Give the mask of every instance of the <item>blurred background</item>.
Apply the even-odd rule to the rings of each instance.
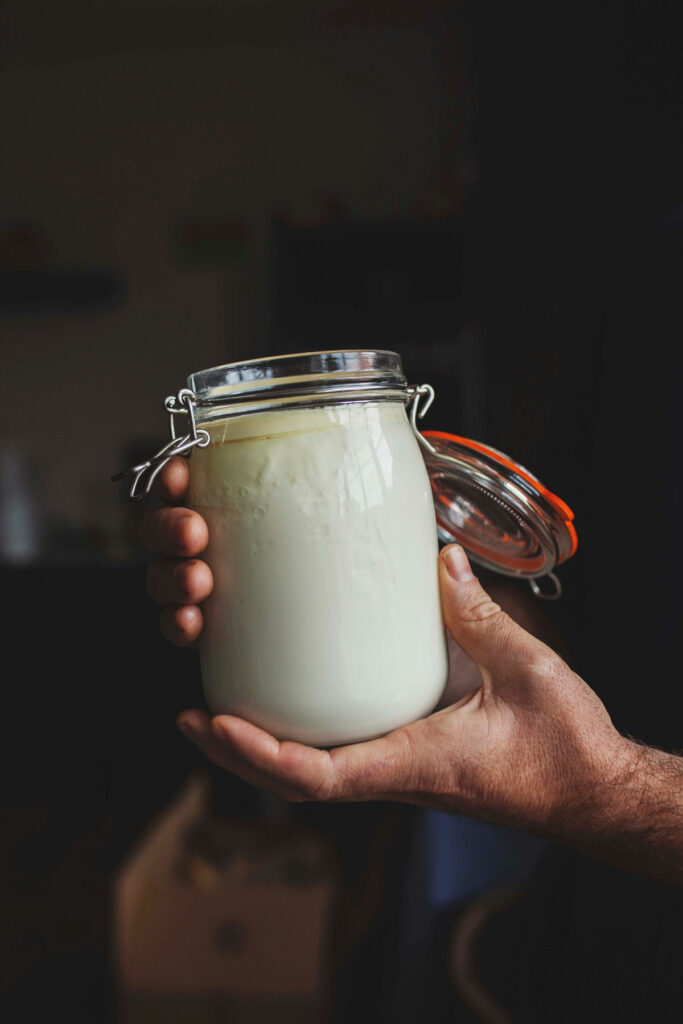
[[[429,1021],[672,1020],[680,1003],[681,907],[669,892],[522,835],[424,811],[382,806],[289,809],[208,768],[175,730],[175,713],[201,701],[197,655],[168,648],[157,635],[156,612],[144,592],[145,559],[137,533],[140,512],[108,478],[166,440],[163,400],[202,367],[279,352],[368,346],[401,351],[411,381],[433,383],[438,396],[427,425],[487,441],[526,464],[575,509],[581,548],[562,573],[566,596],[542,615],[624,731],[670,749],[682,746],[670,672],[680,619],[679,478],[683,135],[679,5],[628,0],[555,7],[428,0],[5,0],[0,9],[2,165],[0,169],[0,553],[4,611],[3,998],[16,1020],[37,1021],[57,1006],[83,1021],[347,1020],[354,1016]]]

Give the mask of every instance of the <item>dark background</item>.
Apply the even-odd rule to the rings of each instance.
[[[5,0],[1,28],[3,166],[0,196],[0,328],[2,332],[0,527],[5,633],[2,886],[5,999],[32,1022],[48,1007],[65,1006],[74,1020],[105,1020],[114,1013],[108,956],[110,880],[126,851],[199,760],[172,725],[177,710],[200,699],[195,656],[168,648],[157,635],[155,610],[144,594],[144,557],[136,538],[136,516],[107,477],[164,436],[162,400],[198,368],[279,351],[371,346],[402,351],[411,380],[434,383],[438,398],[428,426],[465,433],[511,453],[566,499],[576,513],[580,550],[561,571],[566,596],[546,611],[569,645],[572,663],[599,692],[621,730],[668,749],[681,748],[676,651],[680,617],[680,370],[683,177],[681,38],[678,5],[628,2],[557,6],[394,2],[102,2]],[[516,912],[491,935],[485,970],[519,1020],[672,1020],[680,1009],[681,915],[672,892],[551,848],[531,878]],[[398,874],[386,884],[384,918],[341,966],[344,1013],[425,1014],[435,1020],[474,1020],[448,989],[442,970],[444,915],[429,911],[429,966],[385,933],[412,927],[402,894],[415,883],[416,823],[407,810],[396,826]],[[362,835],[391,812],[378,806],[370,819],[348,808],[319,814],[345,852],[349,887],[361,886],[368,855]],[[258,813],[254,795],[212,774],[216,813]],[[383,979],[369,1003],[361,985],[373,964]]]

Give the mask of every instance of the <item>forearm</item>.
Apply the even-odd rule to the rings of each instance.
[[[668,884],[683,887],[683,758],[623,738],[617,748],[611,770],[605,780],[596,780],[585,803],[586,811],[584,816],[579,815],[559,838],[588,854],[613,865]]]

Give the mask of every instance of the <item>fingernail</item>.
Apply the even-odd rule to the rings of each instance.
[[[444,557],[448,574],[457,582],[466,582],[475,578],[464,550],[460,545],[453,545],[445,552]]]
[[[196,735],[190,724],[183,722],[178,724],[178,728],[192,743],[196,742]]]

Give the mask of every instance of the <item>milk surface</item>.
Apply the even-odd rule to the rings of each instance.
[[[438,593],[436,528],[432,494],[425,466],[401,402],[375,402],[257,413],[201,424],[211,434],[211,445],[194,450],[191,461],[191,504],[208,522],[210,542],[204,555],[216,578],[214,591],[204,604],[205,625],[201,641],[202,678],[207,700],[212,712],[238,714],[282,738],[326,746],[372,738],[431,712],[447,683],[448,661]]]

